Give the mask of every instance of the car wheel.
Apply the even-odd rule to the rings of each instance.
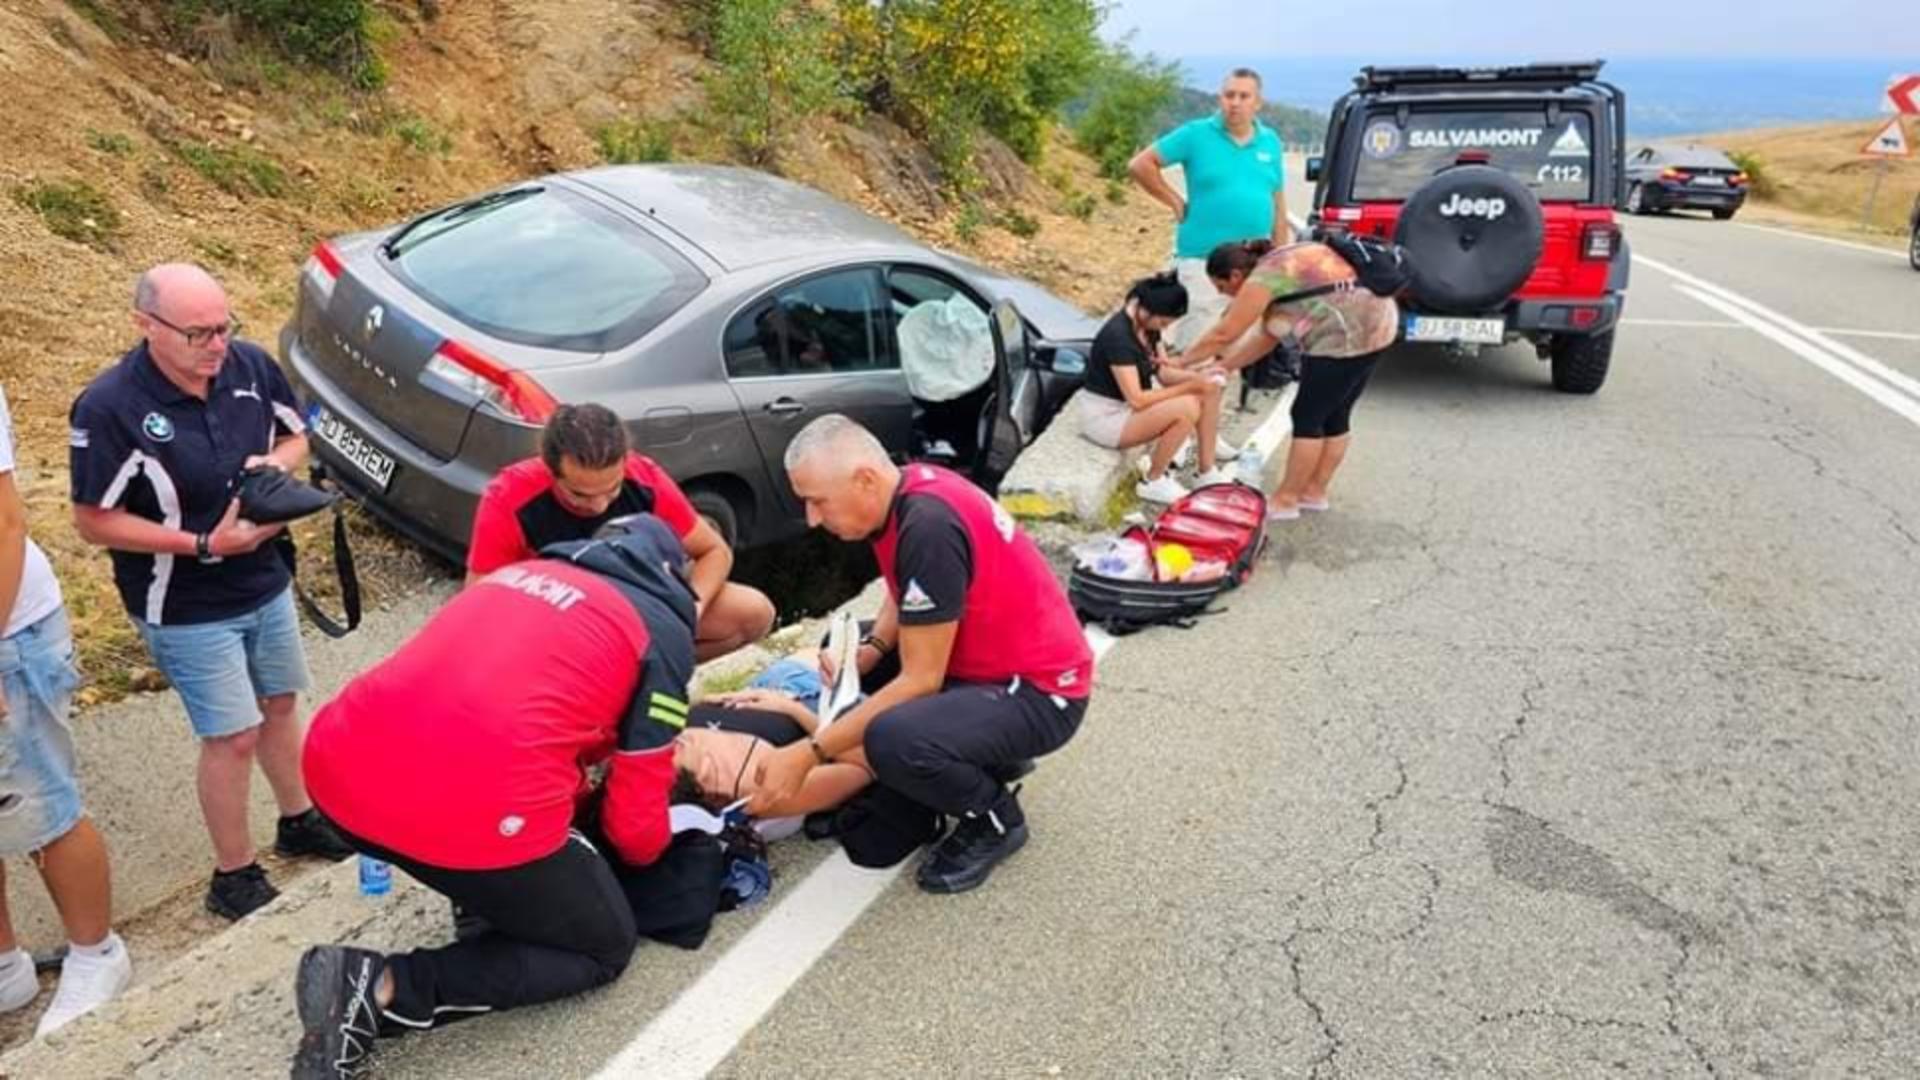
[[[1712,216],[1717,220],[1723,221],[1730,220],[1735,216],[1735,209],[1712,209]]]
[[[1912,232],[1909,249],[1909,258],[1911,267],[1916,271],[1920,271],[1920,226],[1916,226]]]
[[[1560,392],[1576,394],[1593,394],[1601,388],[1607,377],[1614,340],[1613,331],[1590,335],[1557,335],[1549,346],[1553,387]]]
[[[1487,165],[1463,165],[1441,171],[1413,192],[1403,205],[1393,239],[1408,251],[1412,293],[1427,309],[1448,314],[1479,314],[1499,307],[1531,277],[1542,251],[1544,228],[1542,209],[1533,193],[1510,174]]]
[[[1630,187],[1627,199],[1627,209],[1631,214],[1643,216],[1649,212],[1646,203],[1646,198],[1643,186],[1637,182]]]
[[[738,548],[739,535],[738,514],[730,500],[719,492],[707,489],[694,489],[687,492],[687,498],[701,518],[707,521],[731,548]]]

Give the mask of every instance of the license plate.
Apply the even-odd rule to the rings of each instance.
[[[363,435],[322,407],[316,407],[311,428],[317,438],[329,446],[374,484],[375,490],[384,491],[391,481],[395,465],[394,460],[375,446]]]
[[[1407,318],[1406,340],[1414,342],[1460,342],[1477,344],[1498,345],[1504,342],[1506,327],[1505,321],[1499,318],[1483,319],[1414,315]]]
[[[1717,188],[1726,186],[1726,180],[1718,176],[1702,176],[1694,178],[1696,186],[1715,187]]]

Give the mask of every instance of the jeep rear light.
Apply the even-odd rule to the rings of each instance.
[[[558,406],[556,400],[530,376],[471,348],[450,339],[442,342],[425,367],[426,371],[477,396],[485,403],[508,418],[530,424],[543,424]]]
[[[336,252],[323,240],[313,248],[309,258],[303,268],[303,276],[312,286],[323,307],[329,301],[336,282],[343,269],[343,264]]]
[[[1576,307],[1571,310],[1569,318],[1570,325],[1577,329],[1588,329],[1598,322],[1602,314],[1600,309],[1595,307]]]
[[[1588,261],[1611,261],[1619,248],[1620,230],[1615,224],[1595,222],[1587,225],[1583,231],[1579,257]]]

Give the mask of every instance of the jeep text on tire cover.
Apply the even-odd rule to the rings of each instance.
[[[1347,230],[1394,240],[1407,250],[1412,285],[1402,300],[1408,339],[1443,343],[1527,339],[1553,364],[1553,385],[1567,392],[1592,393],[1605,379],[1614,329],[1623,311],[1630,259],[1614,213],[1625,196],[1625,95],[1599,78],[1603,62],[1486,68],[1366,67],[1331,112],[1324,159],[1309,164],[1316,185],[1311,226],[1315,231]]]

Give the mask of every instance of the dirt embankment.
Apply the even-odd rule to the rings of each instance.
[[[1905,237],[1916,194],[1920,192],[1920,158],[1894,158],[1884,164],[1859,152],[1892,117],[1884,116],[1872,119],[1730,132],[1685,140],[1758,157],[1775,192],[1758,203],[1791,223],[1831,231],[1859,230],[1864,223],[1872,233]],[[1877,172],[1882,176],[1870,220],[1864,217]],[[1907,119],[1908,139],[1920,138],[1920,121]]]
[[[679,160],[726,160],[726,149],[698,123],[706,62],[681,32],[680,5],[629,0],[473,0],[385,5],[382,53],[392,78],[379,94],[356,94],[334,78],[294,69],[215,19],[179,32],[133,0],[14,0],[0,11],[0,276],[0,377],[15,414],[22,482],[37,538],[50,552],[65,586],[91,672],[105,691],[143,683],[144,655],[114,597],[103,556],[79,543],[68,524],[65,412],[79,387],[133,343],[127,312],[133,279],[144,266],[176,258],[204,263],[226,282],[249,336],[271,346],[292,302],[299,265],[317,238],[385,223],[514,178],[599,162],[594,133],[619,119],[660,122]],[[1059,137],[1036,170],[989,140],[979,154],[987,185],[984,209],[966,210],[943,198],[931,158],[893,125],[874,119],[860,124],[820,123],[794,134],[780,170],[947,246],[1036,278],[1094,310],[1114,303],[1126,281],[1159,263],[1168,241],[1166,213],[1131,189],[1110,187]],[[418,553],[365,521],[355,533],[375,601],[434,571]],[[71,185],[82,184],[100,200],[73,200]]]

